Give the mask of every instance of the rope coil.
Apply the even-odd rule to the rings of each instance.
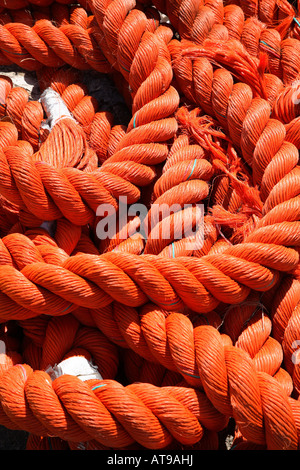
[[[300,187],[298,117],[299,36],[298,9],[285,1],[236,2],[155,0],[152,4],[127,0],[84,0],[75,4],[67,0],[17,0],[7,3],[0,0],[0,67],[13,64],[35,74],[41,97],[36,101],[9,78],[0,76],[0,346],[0,424],[12,430],[24,430],[29,434],[27,449],[166,449],[219,449],[220,436],[234,422],[233,449],[295,450],[299,448],[299,324]],[[116,120],[114,111],[122,101],[127,119]],[[113,232],[101,239],[99,232],[112,223]],[[114,91],[111,101],[102,80]],[[87,75],[93,73],[96,78],[94,89]]]

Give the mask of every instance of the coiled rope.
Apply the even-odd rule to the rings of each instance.
[[[1,114],[0,129],[0,338],[5,348],[0,366],[0,423],[10,429],[23,429],[30,434],[26,448],[96,449],[219,449],[219,436],[234,420],[234,447],[238,449],[298,450],[300,430],[298,344],[299,320],[300,188],[298,116],[294,82],[299,74],[297,11],[285,2],[240,2],[236,5],[219,2],[170,1],[138,4],[131,0],[60,2],[19,0],[0,3],[0,65],[14,64],[35,73],[42,96],[34,102],[26,91],[7,78],[0,77]],[[127,123],[114,124],[114,117],[80,80],[89,71],[107,75],[123,95],[132,115]],[[98,239],[99,208],[107,204],[120,214],[122,196],[128,206],[142,202],[148,214],[131,216],[124,227],[117,224],[109,240]],[[197,226],[198,206],[203,204],[203,244],[190,247],[195,238],[194,232],[177,237],[185,219]],[[156,205],[178,205],[176,213],[152,219]],[[151,229],[145,238],[140,230],[147,226]]]

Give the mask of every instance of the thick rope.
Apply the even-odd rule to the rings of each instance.
[[[298,120],[294,81],[299,74],[296,11],[285,2],[262,1],[225,6],[222,2],[161,1],[149,6],[126,0],[94,0],[69,7],[69,2],[15,0],[9,8],[1,4],[0,65],[13,63],[38,74],[43,99],[33,102],[22,88],[14,88],[11,81],[1,77],[0,176],[0,336],[6,346],[0,384],[0,423],[11,429],[23,429],[31,434],[27,448],[66,448],[107,449],[218,449],[218,433],[227,429],[231,417],[236,425],[234,444],[236,449],[299,449],[299,371],[297,351],[299,300],[299,200],[300,190]],[[113,125],[113,116],[102,109],[75,73],[89,70],[109,74],[123,93],[132,113],[128,125]],[[117,226],[112,240],[97,241],[97,208],[108,203],[117,212],[122,195],[129,203],[144,202],[151,231],[145,240],[134,231],[143,224],[138,216],[127,221],[128,236],[121,240],[122,227]],[[187,245],[194,237],[176,240],[175,230],[182,227],[182,213],[196,225],[198,203],[205,207],[203,245],[188,250]],[[154,203],[181,206],[178,212],[153,223]],[[64,110],[55,125],[46,99],[47,92],[56,97]],[[15,327],[22,329],[21,343],[17,338]],[[172,226],[169,238],[164,236],[165,227]],[[161,14],[167,14],[167,22],[161,22]]]

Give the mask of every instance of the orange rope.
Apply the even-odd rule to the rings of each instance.
[[[0,425],[30,433],[27,449],[168,450],[219,449],[219,438],[234,421],[233,449],[298,450],[300,430],[299,407],[300,379],[298,352],[300,289],[299,263],[300,249],[300,187],[297,84],[299,60],[298,10],[283,0],[243,2],[155,0],[152,4],[130,0],[83,0],[75,5],[67,0],[19,0],[0,3],[0,65],[16,64],[25,70],[35,72],[42,99],[36,101],[8,78],[0,76],[0,339],[5,348],[0,366]],[[98,239],[97,225],[105,218],[97,210],[105,203],[121,214],[123,196],[126,210],[134,203],[144,204],[146,216],[131,214],[123,225],[119,220],[110,239]],[[94,72],[101,88],[101,73],[122,96],[131,116],[126,122],[114,114],[116,99],[108,110],[109,97],[92,92],[86,73]],[[203,217],[203,243],[195,246],[195,233],[182,233],[184,219],[195,229],[199,215]],[[156,205],[170,207],[177,203],[176,212],[155,217]],[[49,92],[63,110],[57,117],[47,99]],[[93,374],[76,371],[75,362],[88,365]],[[71,363],[71,373],[65,372],[62,365]]]

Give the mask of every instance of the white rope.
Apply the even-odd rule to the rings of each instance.
[[[51,377],[52,381],[61,376],[62,375],[70,375],[78,377],[79,379],[83,381],[92,379],[103,380],[103,379],[96,366],[94,365],[83,356],[74,356],[64,360],[58,364],[53,367],[49,366],[46,371]]]
[[[42,127],[50,130],[51,131],[54,126],[61,120],[67,118],[75,120],[61,97],[56,91],[51,88],[47,88],[42,94],[39,100],[44,108],[48,118],[46,122],[42,124]]]

